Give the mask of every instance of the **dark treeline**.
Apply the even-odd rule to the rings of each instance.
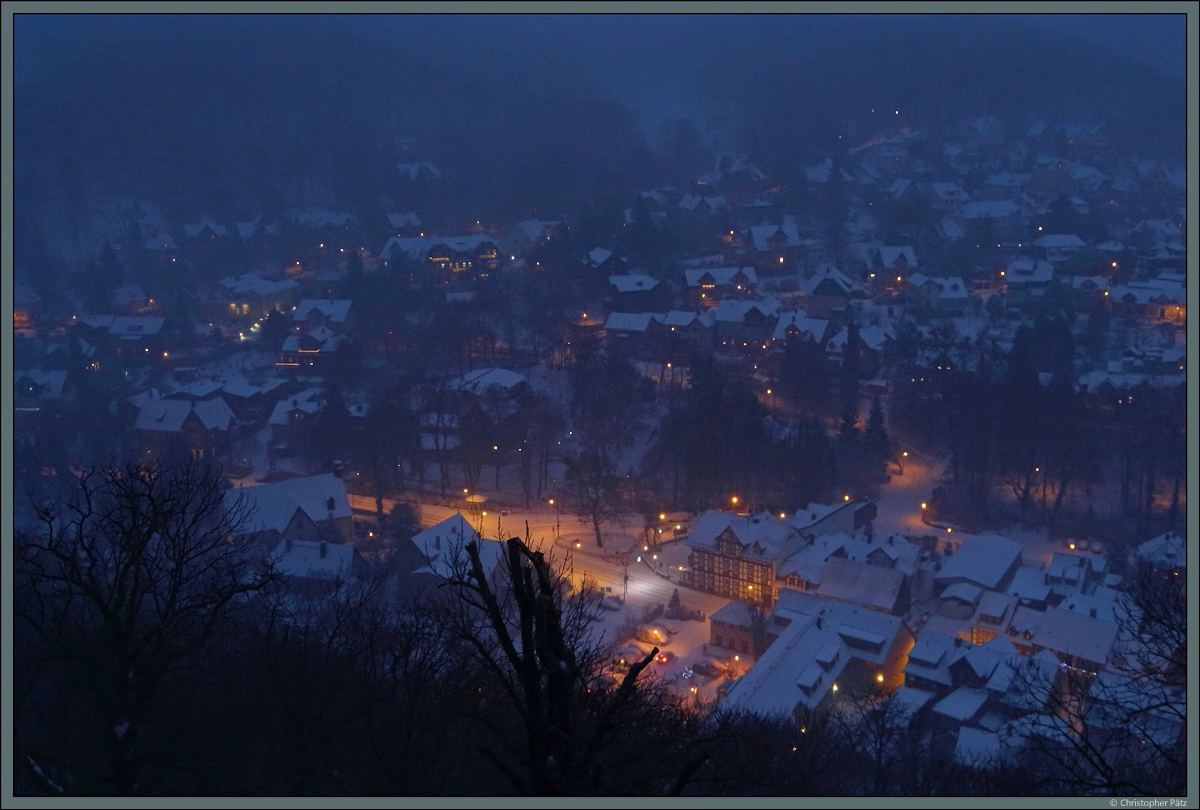
[[[1184,758],[1180,744],[1135,751],[1061,731],[1060,717],[1052,715],[1022,758],[1004,766],[950,761],[940,737],[895,698],[849,688],[815,713],[769,718],[712,709],[676,697],[647,669],[659,648],[621,672],[588,631],[596,595],[565,589],[559,564],[515,537],[503,544],[497,573],[486,575],[477,544],[469,543],[443,585],[420,586],[399,574],[410,527],[388,525],[397,554],[351,582],[295,582],[254,553],[256,537],[238,532],[251,513],[225,508],[222,482],[197,464],[174,467],[131,466],[81,472],[72,497],[40,507],[41,526],[18,534],[15,602],[14,761],[16,795],[343,795],[1157,795],[1181,790]],[[1168,695],[1185,677],[1182,583],[1155,578],[1130,591],[1137,610],[1126,627],[1161,666],[1137,689],[1140,696]],[[1063,717],[1103,716],[1148,736],[1153,712],[1123,692],[1079,703],[1063,702]],[[1058,689],[1030,680],[1030,690]]]

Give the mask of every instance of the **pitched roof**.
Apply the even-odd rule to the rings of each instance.
[[[504,544],[498,541],[481,538],[468,521],[459,511],[447,518],[414,536],[410,539],[427,564],[416,570],[420,573],[431,573],[447,580],[467,571],[469,567],[469,557],[464,549],[470,542],[477,542],[481,563],[486,573],[490,575],[504,554]]]
[[[626,313],[614,312],[609,315],[605,324],[605,329],[624,332],[645,332],[654,320],[654,316],[649,313]]]
[[[948,560],[944,561],[941,571],[934,576],[936,581],[948,581],[954,579],[962,579],[988,589],[996,589],[1012,565],[1019,564],[1022,548],[1019,543],[998,535],[983,535],[968,538]]]
[[[657,286],[659,281],[647,275],[639,274],[627,274],[625,275],[614,275],[608,277],[609,283],[616,287],[617,291],[621,293],[652,290]]]
[[[320,541],[310,541],[295,539],[282,539],[270,556],[276,570],[283,575],[303,579],[318,579],[329,580],[348,579],[353,577],[355,549],[350,545]]]
[[[284,530],[299,507],[315,524],[330,519],[348,518],[352,515],[343,480],[331,473],[323,474],[228,490],[225,496],[227,506],[233,506],[240,497],[252,512],[245,528],[249,531]]]
[[[706,276],[712,279],[711,283],[720,286],[738,284],[737,275],[744,276],[744,283],[756,284],[758,280],[755,269],[750,266],[735,266],[731,267],[702,267],[685,269],[684,274],[687,287],[701,287]]]
[[[1060,654],[1079,657],[1102,665],[1106,663],[1117,637],[1118,627],[1112,622],[1059,608],[1051,608],[1046,610],[1042,621],[1033,639],[1034,644]]]
[[[318,311],[333,323],[343,323],[346,319],[352,303],[350,300],[320,299],[302,299],[296,306],[293,316],[293,321],[307,321],[312,311]]]

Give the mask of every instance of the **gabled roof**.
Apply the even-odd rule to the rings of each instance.
[[[55,399],[61,396],[69,373],[65,370],[45,371],[39,368],[25,370],[18,370],[14,372],[14,395],[18,397],[24,396],[18,388],[23,379],[31,383],[34,390],[34,397],[47,400]]]
[[[1047,249],[1075,249],[1086,247],[1086,243],[1075,234],[1045,234],[1033,242],[1036,247]]]
[[[1012,565],[1018,565],[1021,557],[1022,546],[1013,540],[997,535],[980,535],[966,539],[952,557],[944,561],[941,571],[935,575],[935,580],[944,582],[955,579],[962,579],[988,589],[996,589]]]
[[[829,320],[809,318],[803,311],[795,310],[780,313],[778,322],[772,336],[776,340],[785,341],[790,331],[818,342],[822,341],[828,329]]]
[[[1143,562],[1158,565],[1169,568],[1183,568],[1186,564],[1186,550],[1183,536],[1173,532],[1168,532],[1144,542],[1135,548],[1133,552],[1134,557]]]
[[[332,323],[343,323],[346,319],[352,303],[350,300],[320,299],[302,299],[296,306],[293,316],[294,321],[306,321],[314,310],[325,316]]]
[[[519,222],[517,226],[526,237],[532,240],[537,240],[549,235],[549,229],[553,227],[561,225],[561,221],[551,221],[536,219],[530,219]]]
[[[986,690],[962,686],[933,706],[932,711],[960,722],[967,722],[976,716],[988,699],[988,694]]]
[[[351,511],[343,481],[332,473],[298,478],[228,490],[225,496],[227,506],[232,506],[241,498],[248,509],[253,510],[245,528],[249,531],[284,530],[294,515],[296,507],[300,509],[316,524],[331,519],[350,518]]]
[[[718,286],[734,285],[738,283],[737,277],[741,275],[745,279],[744,283],[756,284],[758,280],[755,269],[750,266],[738,267],[706,267],[685,269],[684,274],[687,287],[699,287],[706,283],[712,283]],[[707,280],[711,277],[711,282]]]
[[[324,406],[321,397],[323,391],[319,388],[310,388],[289,397],[284,398],[277,403],[267,423],[271,425],[288,425],[288,414],[294,410],[300,410],[311,415],[316,413]]]
[[[231,295],[245,295],[250,294],[262,296],[276,294],[285,290],[298,288],[299,284],[294,279],[268,280],[257,274],[248,273],[238,277],[231,276],[222,279],[217,283],[228,290]]]
[[[510,390],[527,381],[525,376],[511,370],[500,368],[484,368],[475,370],[449,381],[448,386],[454,389],[481,395],[489,388],[497,386],[505,390]]]
[[[799,543],[799,535],[790,527],[763,515],[745,516],[707,509],[696,519],[686,540],[686,545],[693,548],[715,549],[720,535],[727,529],[731,530],[738,543],[742,546],[744,555],[768,560],[780,560],[792,552]]]
[[[917,260],[914,252],[912,246],[883,246],[878,249],[878,255],[883,266],[887,269],[894,269],[899,259],[903,257],[907,268],[915,268],[917,265]]]
[[[218,396],[208,400],[196,402],[163,398],[145,400],[139,410],[134,426],[135,430],[154,432],[177,432],[181,430],[189,415],[194,412],[205,429],[227,431],[233,422],[234,415],[222,398]]]
[[[890,612],[896,607],[905,579],[905,575],[895,569],[856,562],[849,559],[835,557],[828,560],[817,593],[822,596]]]
[[[433,574],[444,579],[450,579],[458,575],[464,575],[469,571],[470,561],[465,549],[470,542],[476,542],[479,549],[480,559],[486,573],[490,576],[504,554],[504,544],[498,541],[481,538],[462,514],[457,512],[441,522],[413,536],[411,540],[427,564],[416,571]]]
[[[1053,265],[1046,261],[1030,259],[1020,259],[1010,262],[1005,271],[1005,278],[1008,284],[1043,283],[1050,283],[1053,279]]]
[[[856,659],[878,666],[886,659],[901,628],[901,618],[876,611],[822,598],[814,594],[782,589],[771,619],[789,622],[780,635],[752,667],[729,691],[725,700],[726,705],[758,714],[788,716],[799,704],[814,709],[830,694],[835,683],[849,662]]]
[[[198,222],[184,225],[186,238],[195,238],[202,234],[206,229],[212,231],[216,236],[225,237],[228,232],[227,227],[208,218],[203,218]]]
[[[647,275],[639,274],[629,274],[625,275],[614,275],[608,277],[609,283],[615,287],[617,291],[623,293],[653,290],[658,284],[659,281]]]
[[[605,329],[620,332],[645,332],[655,320],[652,313],[626,313],[614,312],[609,315],[605,324]]]
[[[1112,622],[1059,608],[1050,608],[1045,611],[1043,619],[1033,639],[1033,643],[1059,654],[1079,657],[1102,665],[1106,663],[1117,637],[1118,627]]]

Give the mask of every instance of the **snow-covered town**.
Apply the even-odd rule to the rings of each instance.
[[[83,166],[64,193],[28,189],[64,181],[55,138],[19,149],[12,369],[13,459],[19,795],[1185,795],[1188,517],[1187,374],[1190,186],[1182,151],[1146,146],[1121,118],[1052,104],[933,103],[900,90],[835,101],[817,124],[776,109],[787,139],[772,140],[765,103],[711,96],[735,112],[668,116],[652,141],[604,105],[601,89],[556,91],[553,79],[510,103],[541,126],[543,95],[570,113],[532,138],[548,163],[534,166],[519,126],[496,107],[494,153],[431,112],[345,127],[345,145],[298,129],[278,154],[221,158],[201,145],[187,172],[107,185]],[[18,87],[18,131],[36,135],[60,119],[34,97],[32,79]],[[483,90],[443,79],[459,115],[479,117]],[[241,97],[220,82],[185,94]],[[146,119],[174,133],[168,114]]]

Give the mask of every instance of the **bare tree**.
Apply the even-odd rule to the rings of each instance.
[[[1186,622],[1184,585],[1176,579],[1152,575],[1137,579],[1119,604],[1116,618],[1120,632],[1108,665],[1098,673],[1063,664],[1054,677],[1034,676],[1035,670],[1022,668],[1017,676],[1028,680],[1022,686],[1044,697],[1045,711],[1026,718],[1025,735],[1029,746],[1045,766],[1041,781],[1060,792],[1117,795],[1182,795],[1186,789]]]
[[[26,592],[19,601],[22,623],[39,641],[41,654],[54,663],[62,686],[74,691],[83,710],[76,718],[87,737],[59,736],[60,748],[39,746],[55,735],[28,735],[24,754],[36,760],[46,756],[61,763],[73,763],[82,790],[135,795],[144,787],[139,765],[145,751],[153,746],[154,718],[175,676],[223,631],[223,625],[240,605],[277,579],[277,574],[256,555],[257,541],[239,530],[250,516],[241,501],[227,502],[225,481],[194,461],[166,471],[151,463],[80,470],[74,494],[62,503],[36,506],[39,528],[18,535],[19,563]],[[19,669],[36,664],[22,661]]]
[[[608,663],[605,650],[591,641],[590,628],[597,595],[586,590],[565,597],[564,581],[540,551],[535,551],[518,538],[506,542],[497,575],[488,575],[477,542],[465,546],[467,563],[450,584],[460,595],[453,625],[455,638],[470,649],[480,669],[480,721],[501,746],[479,750],[520,794],[555,795],[656,792],[677,792],[704,759],[688,749],[685,736],[697,730],[695,720],[653,683],[645,687],[643,673],[657,653],[657,648],[630,668],[618,684],[601,677]],[[502,720],[510,714],[521,732],[517,741]]]
[[[598,548],[603,548],[602,524],[621,517],[621,478],[617,475],[608,459],[603,454],[592,451],[585,451],[576,458],[567,460],[567,483],[575,513],[592,523]]]

